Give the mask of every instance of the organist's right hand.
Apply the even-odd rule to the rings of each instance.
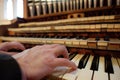
[[[75,70],[77,68],[75,64],[68,59],[68,52],[65,46],[56,44],[51,44],[53,45],[46,45],[40,46],[36,46],[30,49],[24,51],[18,54],[12,56],[16,59],[20,66],[23,72],[27,79],[28,80],[39,80],[44,77],[52,73],[56,67],[62,66],[66,66],[71,68],[71,70]],[[61,55],[65,57],[63,58],[58,58],[58,56],[62,56]]]

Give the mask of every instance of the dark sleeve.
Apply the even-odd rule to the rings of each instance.
[[[0,80],[22,80],[22,77],[21,70],[18,64],[14,58],[13,58],[9,55],[4,54],[0,54]]]

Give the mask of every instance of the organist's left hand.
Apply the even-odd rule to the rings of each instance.
[[[44,77],[52,73],[56,67],[63,66],[70,67],[71,70],[75,70],[77,68],[75,64],[68,59],[68,52],[65,46],[56,44],[51,44],[53,45],[46,45],[40,46],[36,46],[30,49],[25,50],[22,52],[12,56],[17,60],[17,61],[20,66],[22,71],[24,75],[25,77],[26,75],[27,80],[39,80]],[[65,58],[58,58],[58,56],[62,56],[61,55]]]
[[[24,45],[18,42],[15,41],[11,42],[4,42],[0,44],[0,53],[5,53],[6,54],[13,55],[19,52],[10,52],[8,51],[12,49],[20,51],[21,49],[21,51],[25,50],[25,49]]]

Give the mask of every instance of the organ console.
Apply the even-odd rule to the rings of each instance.
[[[39,44],[39,45],[48,44],[61,44],[66,46],[70,54],[69,59],[75,63],[78,67],[78,69],[77,70],[73,72],[67,73],[67,69],[62,72],[58,76],[54,73],[49,76],[45,77],[46,78],[42,80],[120,80],[120,0],[48,0],[24,0],[24,18],[24,23],[19,23],[17,27],[15,28],[8,28],[8,35],[6,36],[1,36],[0,39],[2,41],[18,41],[22,43],[28,48],[32,47]]]

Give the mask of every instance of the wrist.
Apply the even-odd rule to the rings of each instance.
[[[20,58],[17,59],[15,58],[17,62],[18,63],[21,70],[22,78],[22,80],[27,80],[26,73],[25,74],[26,70],[25,72],[26,69],[24,69],[25,67],[23,63],[18,59]]]
[[[26,50],[22,52],[12,56],[15,60],[16,58],[16,60],[18,63],[21,69],[22,75],[22,80],[30,80],[26,78],[28,78],[28,73],[29,67],[27,63],[26,63],[24,59],[25,59],[24,56],[27,55],[27,54],[29,50],[28,48],[27,50]]]

